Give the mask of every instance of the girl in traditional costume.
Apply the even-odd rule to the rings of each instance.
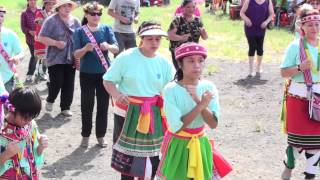
[[[33,120],[35,118],[39,115],[41,108],[41,99],[34,89],[27,88],[17,88],[8,96],[0,96],[0,102],[6,106],[8,110],[8,114],[5,120],[4,125],[0,134],[0,179],[19,180],[35,180],[39,179],[39,169],[44,161],[43,150],[48,147],[48,138],[45,136],[40,134],[36,124]]]
[[[207,56],[207,52],[204,47],[196,43],[185,43],[175,50],[175,54],[179,68],[175,77],[175,81],[170,82],[164,89],[164,108],[169,127],[164,140],[161,151],[162,156],[158,170],[157,175],[163,179],[174,180],[201,180],[218,179],[231,171],[230,164],[218,164],[225,166],[220,175],[216,166],[215,168],[213,153],[213,145],[205,133],[205,126],[208,125],[211,129],[216,128],[220,114],[219,110],[218,91],[212,82],[200,79],[201,74],[204,68],[205,60]]]
[[[115,114],[114,119],[114,142],[111,166],[116,170],[121,173],[121,180],[132,179],[135,177],[150,179],[154,177],[158,166],[160,149],[164,134],[166,130],[166,121],[162,109],[162,104],[161,92],[166,84],[173,79],[174,71],[173,65],[162,56],[157,53],[158,48],[160,47],[161,37],[166,35],[159,24],[151,21],[147,21],[142,23],[138,30],[138,35],[142,38],[138,48],[132,48],[123,52],[119,55],[103,77],[105,88],[115,100],[115,106],[125,111],[124,117]]]
[[[302,34],[300,39],[297,39],[292,42],[287,49],[281,67],[281,74],[282,76],[290,79],[287,84],[286,88],[282,118],[284,121],[284,129],[288,136],[288,146],[286,151],[287,157],[284,162],[285,168],[282,174],[282,179],[290,180],[292,170],[295,166],[295,162],[298,156],[303,153],[306,156],[305,179],[314,179],[319,170],[320,150],[320,123],[313,118],[310,117],[309,102],[311,93],[320,93],[320,78],[319,74],[320,66],[319,44],[320,16],[318,10],[306,9],[301,12],[301,28]]]

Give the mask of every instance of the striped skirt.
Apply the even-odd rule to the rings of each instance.
[[[141,105],[135,104],[130,104],[127,111],[126,119],[123,126],[120,136],[113,147],[112,159],[111,166],[116,170],[122,174],[137,177],[145,177],[147,173],[148,169],[153,169],[156,167],[148,167],[148,163],[151,166],[158,163],[153,163],[153,157],[159,156],[160,149],[164,134],[164,129],[161,114],[160,107],[156,105],[151,106],[152,111],[151,111],[154,121],[154,131],[146,134],[137,131],[138,121],[140,114]]]
[[[286,104],[287,111],[286,118],[286,125],[288,137],[288,144],[294,147],[297,147],[305,149],[320,149],[320,122],[310,119],[309,115],[308,110],[309,103],[307,99],[294,96],[291,95],[287,95]]]

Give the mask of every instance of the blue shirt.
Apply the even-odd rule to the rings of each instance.
[[[13,57],[13,56],[18,54],[22,52],[23,51],[22,46],[18,37],[12,30],[2,27],[0,35],[1,35],[1,43],[7,53],[8,53],[9,57]],[[5,60],[1,54],[0,57],[0,71],[3,82],[4,83],[8,82],[13,76],[14,74],[11,70],[8,64]]]
[[[106,71],[102,64],[100,59],[95,50],[91,51],[93,52],[88,52],[81,58],[80,63],[80,72],[89,73],[103,73]],[[117,46],[117,42],[113,31],[112,28],[106,25],[99,25],[99,31],[91,32],[95,39],[98,45],[99,44],[105,42],[109,44],[116,44]],[[88,43],[90,43],[90,41],[82,27],[81,27],[77,29],[76,30],[73,35],[74,47],[74,51],[82,48]],[[109,61],[108,52],[109,51],[103,51],[104,57],[105,57],[107,61]]]

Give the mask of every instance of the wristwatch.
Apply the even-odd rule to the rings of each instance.
[[[300,67],[300,65],[298,65],[297,68],[298,72],[302,72],[302,71]]]

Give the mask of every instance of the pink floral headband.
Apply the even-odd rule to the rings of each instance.
[[[4,114],[3,105],[7,108],[9,112],[15,112],[15,109],[13,105],[9,102],[9,98],[8,94],[3,94],[5,95],[1,95],[0,98],[0,132],[1,132],[3,127],[4,121]]]

